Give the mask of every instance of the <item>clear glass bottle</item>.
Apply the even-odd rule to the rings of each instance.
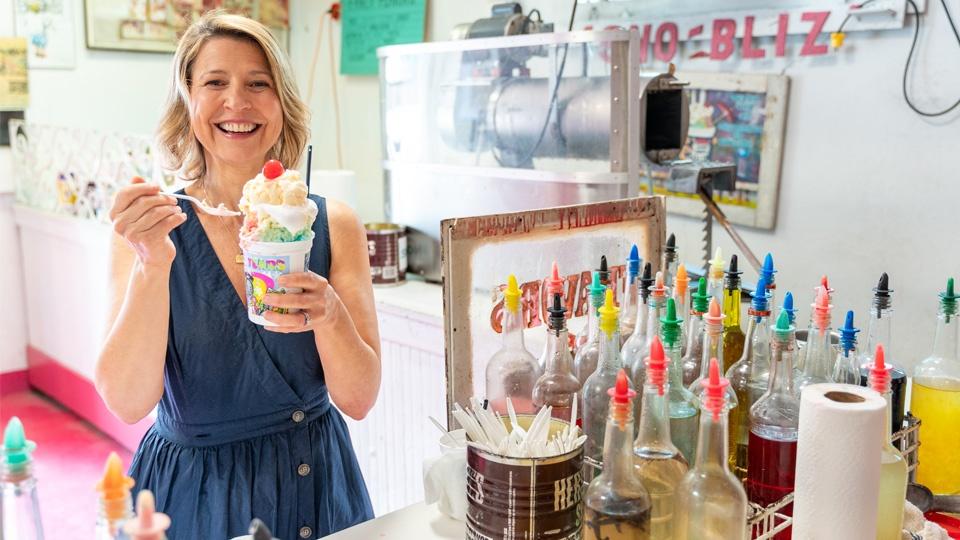
[[[747,473],[748,448],[750,428],[750,408],[766,391],[767,381],[757,378],[758,372],[755,368],[755,345],[757,341],[766,341],[767,355],[769,354],[769,334],[764,330],[760,331],[766,337],[758,340],[758,330],[769,325],[768,319],[770,314],[767,303],[768,298],[765,279],[761,277],[758,282],[748,314],[749,321],[745,338],[745,346],[739,360],[732,365],[725,375],[738,398],[738,406],[730,411],[730,439],[729,448],[730,470],[741,480],[745,480]],[[769,355],[766,361],[769,365]]]
[[[573,362],[568,349],[569,336],[566,326],[566,312],[560,293],[555,293],[552,298],[552,304],[549,309],[547,347],[549,353],[545,373],[536,381],[533,392],[534,405],[538,410],[544,406],[552,406],[552,417],[569,421],[573,405],[582,385],[573,373]]]
[[[725,274],[724,285],[723,311],[724,315],[723,341],[724,359],[723,369],[725,373],[742,354],[745,344],[745,335],[741,327],[741,285],[740,276],[743,273],[738,270],[738,260],[735,254],[731,256],[729,268]]]
[[[677,272],[672,290],[672,297],[676,304],[678,313],[685,314],[690,310],[690,292],[689,287],[690,281],[684,264],[679,264],[677,268]],[[686,351],[689,320],[686,320],[681,328],[680,336],[681,358]]]
[[[857,343],[857,339],[856,335],[860,330],[854,326],[854,313],[851,309],[847,311],[845,319],[844,326],[839,329],[840,333],[840,341],[839,339],[840,350],[835,361],[833,377],[834,381],[838,383],[858,385],[860,376],[859,367],[857,363],[858,356],[856,347]]]
[[[651,342],[650,354],[646,361],[646,373],[638,432],[633,448],[635,470],[651,498],[650,540],[673,540],[675,491],[688,470],[688,463],[671,440],[669,406],[669,384],[667,376],[667,362],[660,338],[656,335]]]
[[[592,373],[596,370],[600,353],[600,344],[602,340],[599,329],[599,315],[597,310],[603,305],[604,293],[607,289],[602,285],[598,272],[594,270],[592,281],[588,288],[589,311],[586,328],[588,337],[587,341],[578,348],[574,360],[574,373],[582,385]]]
[[[556,260],[552,264],[551,277],[545,280],[544,284],[546,288],[546,298],[545,302],[548,310],[554,295],[559,293],[563,299],[563,281],[559,274],[558,266]],[[549,347],[549,339],[544,343],[544,347],[538,359],[538,363],[541,373],[545,371],[548,358],[550,354]],[[567,347],[569,352],[569,343]]]
[[[765,507],[777,501],[794,490],[800,402],[799,393],[794,390],[793,368],[795,336],[795,327],[789,323],[789,315],[782,310],[773,329],[771,372],[770,386],[767,391],[750,409],[751,430],[749,435],[748,454],[747,492],[751,501]],[[792,503],[781,510],[787,515],[792,515]],[[779,534],[776,538],[790,538],[790,529]]]
[[[716,300],[722,306],[723,300],[724,261],[723,261],[721,247],[716,247],[714,258],[709,261],[710,265],[708,270],[707,289],[709,295]]]
[[[651,499],[634,468],[632,446],[634,427],[634,407],[632,401],[636,394],[629,386],[628,375],[621,368],[617,377],[615,386],[609,389],[608,416],[605,423],[605,432],[603,448],[603,472],[590,482],[584,497],[584,519],[583,536],[585,540],[639,540],[649,538],[650,528]]]
[[[641,259],[640,259],[637,246],[634,244],[626,261],[627,273],[624,278],[624,300],[621,305],[621,318],[620,327],[622,346],[634,332],[637,323],[638,313],[639,291],[639,275]]]
[[[95,540],[118,540],[128,538],[123,530],[123,525],[133,517],[131,490],[134,484],[134,480],[124,475],[121,461],[116,452],[111,452],[106,462],[104,475],[97,485],[97,490],[99,493]]]
[[[618,374],[624,367],[619,350],[618,308],[614,305],[612,290],[607,290],[604,305],[599,309],[600,317],[600,361],[595,372],[589,377],[583,386],[582,429],[587,438],[584,447],[584,457],[598,463],[603,457],[605,431],[610,402],[607,391],[615,385]],[[585,476],[589,478],[594,467],[584,466]],[[632,382],[628,387],[633,388]]]
[[[881,435],[880,445],[881,453],[881,463],[878,502],[877,540],[899,540],[902,534],[903,510],[906,494],[908,469],[906,462],[899,450],[892,445],[890,433],[885,430]],[[869,379],[870,387],[882,395],[886,402],[887,422],[892,414],[890,383],[890,366],[885,364],[883,346],[878,344],[874,354],[875,362],[871,367]]]
[[[490,358],[486,368],[486,392],[490,405],[494,411],[507,414],[506,397],[510,397],[517,414],[535,414],[537,411],[533,404],[532,397],[534,384],[541,374],[537,361],[525,348],[523,331],[524,325],[520,302],[520,293],[515,275],[510,274],[507,287],[504,293],[504,302],[502,332],[502,348]]]
[[[867,386],[869,365],[874,361],[872,356],[877,344],[883,343],[888,352],[886,362],[892,366],[891,377],[892,400],[893,406],[893,419],[891,427],[891,434],[901,430],[904,418],[907,381],[906,373],[892,355],[892,324],[893,318],[892,295],[893,291],[889,286],[889,276],[883,272],[874,290],[874,295],[869,317],[866,346],[861,349],[861,354],[858,361],[860,365],[860,386]]]
[[[170,518],[166,515],[155,510],[155,503],[152,491],[143,488],[138,494],[136,508],[136,518],[128,521],[124,524],[123,531],[130,540],[166,540],[165,532],[171,524]],[[260,538],[257,534],[253,534],[254,539]],[[273,536],[268,534],[268,538]]]
[[[642,388],[645,371],[644,360],[649,354],[650,345],[653,338],[660,334],[660,321],[666,305],[667,291],[664,285],[662,273],[657,271],[654,285],[649,289],[647,324],[645,335],[646,339],[642,342],[630,341],[622,348],[621,355],[635,388]]]
[[[702,335],[702,367],[700,376],[689,386],[689,390],[693,393],[698,402],[702,401],[702,396],[706,387],[701,383],[709,378],[709,360],[717,357],[722,367],[724,354],[722,337],[723,317],[719,304],[711,297],[708,313],[703,316],[704,324]],[[726,396],[726,405],[729,411],[737,406],[738,401],[734,391],[728,384],[725,388]]]
[[[700,428],[695,466],[687,474],[677,490],[675,536],[676,540],[701,540],[705,539],[746,540],[748,503],[745,491],[738,479],[728,470],[727,441],[727,413],[728,407],[725,403],[727,381],[720,376],[719,362],[715,358],[710,360],[709,377],[703,381],[706,387],[705,399],[701,401]]]
[[[699,408],[695,397],[682,382],[682,370],[680,349],[680,331],[683,321],[677,317],[676,304],[673,299],[668,299],[666,313],[661,320],[661,340],[669,360],[668,369],[669,384],[668,389],[668,403],[670,422],[671,439],[680,451],[687,463],[694,463],[697,437],[699,426]]]
[[[0,478],[2,493],[0,513],[2,520],[0,524],[0,538],[23,540],[42,540],[44,536],[35,478],[33,474],[33,464],[32,453],[37,448],[34,442],[26,439],[22,423],[18,417],[14,416],[9,420],[4,433],[4,442],[0,464]]]
[[[801,375],[805,368],[805,364],[807,356],[807,350],[812,339],[811,335],[807,335],[805,340],[798,340],[797,344],[798,346],[795,352],[795,382]],[[813,288],[815,300],[821,288],[827,291],[828,300],[831,299],[835,289],[829,286],[828,277],[824,274],[820,280],[820,285]],[[808,329],[815,327],[817,314],[816,310],[811,310],[810,317],[808,323]],[[799,326],[794,322],[794,326]]]
[[[638,319],[633,332],[624,342],[621,347],[621,356],[626,360],[628,358],[636,359],[640,351],[648,339],[647,330],[648,328],[650,287],[654,284],[654,280],[650,274],[652,265],[648,262],[644,264],[643,273],[639,281],[639,288],[640,302],[638,306]],[[626,363],[625,367],[632,380],[634,371],[639,367]],[[642,370],[642,365],[638,368]]]
[[[956,454],[958,446],[957,424],[960,417],[960,357],[958,353],[958,306],[960,299],[954,288],[954,278],[947,280],[946,290],[941,293],[937,325],[932,353],[918,364],[914,371],[911,399],[911,412],[921,420],[919,439],[921,443],[918,458],[917,481],[929,487],[935,494],[960,495],[960,462]]]
[[[776,295],[776,286],[775,275],[777,272],[774,267],[774,263],[771,253],[766,253],[760,273],[760,277],[764,279],[767,285],[768,299],[768,305],[773,306],[775,305]]]
[[[667,288],[672,290],[674,287],[674,282],[678,269],[678,251],[677,251],[675,234],[671,233],[668,238],[664,247],[662,268],[664,283]]]
[[[802,373],[796,378],[795,385],[798,396],[805,387],[813,384],[828,383],[834,382],[833,376],[835,359],[835,355],[831,343],[831,319],[832,305],[827,290],[822,287],[818,287],[816,301],[812,304],[811,323],[807,335],[806,358]]]
[[[706,281],[702,276],[698,281],[698,288],[692,295],[692,306],[690,310],[687,338],[687,346],[682,358],[682,382],[687,388],[699,377],[702,370],[701,366],[703,354],[703,332],[704,322],[703,318],[709,308],[710,297],[707,293]]]

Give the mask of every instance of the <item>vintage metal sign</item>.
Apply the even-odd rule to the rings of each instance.
[[[441,222],[441,239],[448,411],[456,402],[466,406],[470,396],[485,396],[485,370],[487,361],[500,347],[500,314],[502,310],[502,290],[509,274],[516,276],[523,292],[521,303],[527,328],[525,332],[526,347],[535,357],[539,355],[545,335],[542,325],[546,295],[542,282],[549,274],[553,261],[557,262],[565,282],[564,291],[571,331],[575,332],[584,324],[586,309],[586,286],[590,280],[590,272],[598,267],[601,255],[607,256],[614,291],[622,292],[623,265],[632,245],[636,244],[642,258],[659,270],[665,235],[665,205],[663,197],[641,197],[503,214],[450,219]]]

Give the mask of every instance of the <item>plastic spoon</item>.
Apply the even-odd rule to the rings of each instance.
[[[222,203],[216,207],[211,206],[205,202],[189,195],[176,193],[166,193],[164,194],[172,197],[189,201],[195,204],[203,212],[211,215],[227,217],[238,216],[242,215],[241,212],[229,210]]]

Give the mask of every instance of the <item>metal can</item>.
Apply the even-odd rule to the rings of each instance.
[[[407,252],[405,228],[399,225],[390,223],[367,223],[365,226],[367,238],[371,278],[374,285],[395,285],[404,282],[407,266]]]
[[[534,540],[539,539],[578,540],[582,538],[583,509],[582,500],[583,482],[582,478],[583,446],[565,454],[543,458],[516,458],[500,456],[469,445],[467,451],[467,491],[468,505],[466,525],[466,539],[471,540],[502,539],[507,540]],[[554,419],[551,423],[551,434],[567,424]],[[533,418],[520,416],[521,425]]]

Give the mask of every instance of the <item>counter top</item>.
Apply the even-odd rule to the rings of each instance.
[[[373,539],[420,540],[462,540],[465,536],[465,524],[450,518],[440,513],[436,504],[426,504],[421,502],[325,537],[331,540],[369,540]]]
[[[378,307],[383,306],[395,307],[429,317],[443,319],[443,301],[441,285],[411,279],[399,285],[391,286],[374,286],[375,301]]]

